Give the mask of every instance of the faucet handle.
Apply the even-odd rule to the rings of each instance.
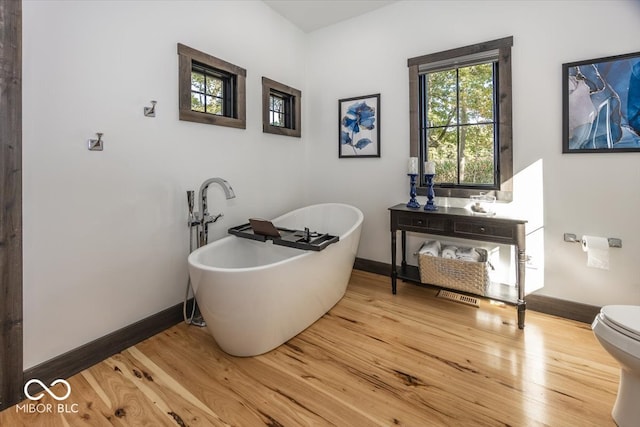
[[[195,212],[197,213],[190,213],[189,215],[188,222],[187,222],[189,227],[193,227],[198,226],[201,224],[200,216],[199,213]]]
[[[216,215],[212,215],[208,214],[203,216],[201,222],[205,226],[211,223],[214,223],[224,216],[222,213]]]

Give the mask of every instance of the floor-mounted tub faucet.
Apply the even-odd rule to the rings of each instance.
[[[213,183],[219,184],[225,192],[226,199],[230,199],[235,198],[235,194],[231,186],[226,180],[217,177],[205,180],[202,184],[198,193],[199,199],[199,212],[194,212],[195,196],[195,192],[191,190],[187,191],[187,198],[189,213],[188,220],[188,224],[190,231],[190,241],[189,248],[190,252],[208,243],[208,225],[223,217],[222,213],[212,216],[208,212],[207,194],[209,185]],[[183,308],[183,315],[186,323],[202,327],[206,325],[198,309],[195,299],[192,307],[190,316],[187,315],[187,308],[191,283],[190,277],[187,284]],[[194,240],[194,230],[196,235]]]
[[[200,238],[199,247],[208,244],[208,224],[215,222],[224,215],[221,213],[211,217],[208,210],[207,195],[209,185],[215,183],[220,185],[224,191],[226,199],[230,199],[235,198],[235,194],[230,184],[226,180],[216,177],[205,180],[202,184],[199,191],[199,218],[196,216],[199,220],[200,230]]]

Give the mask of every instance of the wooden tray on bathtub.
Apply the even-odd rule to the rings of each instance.
[[[295,230],[284,228],[276,227],[269,221],[263,220],[251,219],[249,223],[229,228],[228,230],[229,234],[244,238],[265,242],[270,239],[274,244],[304,250],[321,251],[329,245],[338,241],[340,237],[327,234],[323,234],[306,230]]]

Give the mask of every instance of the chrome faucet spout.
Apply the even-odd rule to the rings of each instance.
[[[226,199],[230,199],[235,198],[235,194],[230,184],[226,180],[216,177],[205,180],[202,184],[199,191],[199,212],[195,218],[199,220],[200,230],[200,242],[199,246],[202,246],[208,243],[208,224],[216,221],[224,215],[221,214],[211,216],[208,211],[207,194],[209,185],[214,183],[220,185],[225,193]]]
[[[221,178],[215,177],[216,178],[211,178],[204,181],[201,186],[199,192],[200,197],[199,202],[199,211],[202,216],[208,215],[207,200],[207,191],[210,184],[215,183],[220,185],[225,193],[226,199],[230,199],[235,198],[235,194],[230,184],[225,180]]]

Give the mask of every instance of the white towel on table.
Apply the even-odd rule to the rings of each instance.
[[[419,251],[419,254],[438,257],[440,254],[441,244],[440,246],[440,241],[436,240],[430,240],[424,242]]]
[[[448,245],[443,247],[442,252],[442,258],[449,259],[456,259],[456,253],[458,249],[456,246],[455,246]]]

